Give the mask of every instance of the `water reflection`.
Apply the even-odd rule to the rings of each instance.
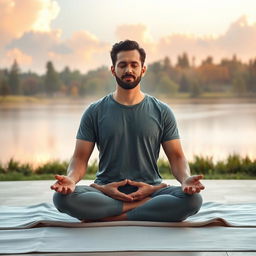
[[[76,133],[80,120],[82,114],[86,106],[82,105],[56,105],[54,106],[33,106],[20,108],[0,109],[0,139],[1,143],[0,152],[0,161],[5,162],[12,157],[23,162],[40,163],[48,161],[52,159],[69,160],[74,150]],[[225,159],[228,154],[237,153],[243,156],[248,155],[252,158],[256,158],[256,138],[255,134],[256,128],[256,104],[183,104],[171,105],[177,120],[182,140],[183,148],[188,159],[192,160],[194,155],[211,156],[216,160]],[[98,151],[95,149],[91,158],[91,162],[98,157]],[[165,157],[162,149],[159,157]]]

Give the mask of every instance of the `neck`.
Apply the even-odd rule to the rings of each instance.
[[[145,95],[144,94],[140,89],[140,85],[138,85],[134,88],[129,90],[124,89],[121,87],[117,85],[116,88],[116,90],[113,94],[113,98],[119,103],[125,105],[134,105],[139,103],[143,100]]]

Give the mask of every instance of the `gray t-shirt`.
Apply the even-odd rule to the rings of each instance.
[[[179,139],[179,135],[174,115],[169,107],[164,103],[149,95],[145,95],[144,99],[138,104],[130,106],[122,105],[114,100],[111,93],[98,101],[91,104],[83,114],[78,132],[76,138],[96,143],[99,151],[99,168],[95,182],[98,184],[104,184],[125,179],[129,179],[137,181],[141,181],[152,185],[161,183],[161,177],[157,165],[161,143],[168,140]]]

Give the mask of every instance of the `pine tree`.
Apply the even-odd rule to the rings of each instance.
[[[58,75],[58,74],[55,70],[52,62],[50,61],[48,61],[46,65],[47,73],[46,71],[45,82],[45,90],[48,95],[52,95],[56,92],[57,92],[60,86],[60,81]]]
[[[187,53],[184,52],[181,56],[178,56],[177,62],[176,66],[180,68],[185,69],[190,67],[189,59]]]
[[[16,95],[21,94],[20,80],[19,76],[19,72],[20,72],[18,64],[16,60],[14,60],[14,62],[9,73],[8,80],[8,84],[10,89],[10,93]]]

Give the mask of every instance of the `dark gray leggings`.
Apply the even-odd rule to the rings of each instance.
[[[172,186],[164,188],[158,190],[151,195],[152,199],[149,200],[144,204],[134,209],[127,212],[128,220],[145,221],[179,222],[184,220],[188,217],[198,212],[202,204],[202,199],[201,195],[197,193],[192,195],[189,195],[183,192],[180,186]],[[66,195],[56,192],[54,193],[53,200],[55,207],[60,211],[68,214],[73,217],[83,220],[95,220],[122,214],[123,202],[112,198],[92,187],[84,185],[77,186],[73,193]],[[128,194],[134,191],[134,187],[126,186],[119,190],[127,194]]]

